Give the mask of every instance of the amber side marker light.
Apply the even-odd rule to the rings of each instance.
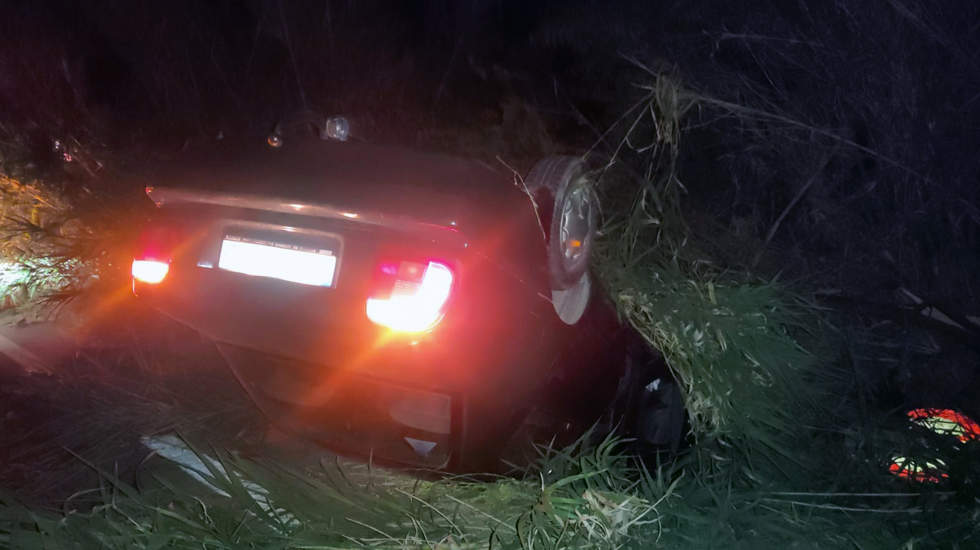
[[[949,409],[920,408],[911,410],[907,414],[910,421],[914,424],[932,431],[940,435],[954,436],[959,443],[980,439],[980,424],[962,413]],[[890,473],[900,478],[923,483],[938,483],[949,478],[949,474],[945,470],[947,466],[941,459],[928,459],[897,456],[892,458],[888,468]]]
[[[141,282],[151,284],[157,284],[163,281],[169,272],[169,263],[155,260],[134,260],[132,264],[131,273],[133,278]]]

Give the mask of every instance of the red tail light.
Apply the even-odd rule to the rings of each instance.
[[[376,291],[367,299],[366,309],[367,317],[374,323],[402,332],[422,332],[432,329],[442,320],[454,283],[453,271],[444,263],[432,261],[426,263],[402,261],[380,264],[376,279]]]
[[[151,284],[157,284],[163,281],[169,271],[169,262],[153,260],[144,260],[134,259],[131,270],[132,277],[141,282]]]
[[[138,248],[133,261],[131,269],[132,278],[140,282],[150,284],[157,284],[162,282],[168,274],[170,261],[179,242],[179,238],[175,231],[171,228],[156,226],[151,226],[143,229],[138,242]]]

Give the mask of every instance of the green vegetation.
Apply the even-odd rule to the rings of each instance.
[[[976,443],[945,457],[959,481],[937,487],[910,485],[886,474],[887,459],[914,433],[885,427],[863,417],[864,426],[841,425],[840,420],[861,418],[846,398],[830,399],[820,393],[849,383],[840,366],[803,352],[787,332],[803,325],[790,300],[775,284],[702,283],[659,272],[658,291],[638,290],[647,298],[628,313],[638,326],[657,326],[647,333],[683,372],[693,408],[705,421],[696,423],[697,442],[680,456],[641,465],[612,438],[597,445],[544,450],[540,464],[523,476],[492,481],[456,478],[426,479],[345,461],[311,463],[307,455],[242,448],[229,438],[232,414],[206,410],[214,399],[161,388],[174,384],[164,374],[184,371],[166,350],[133,354],[115,369],[142,373],[129,394],[97,385],[88,397],[113,394],[85,413],[90,433],[77,434],[72,446],[101,431],[102,441],[113,436],[112,426],[124,417],[151,433],[188,430],[189,447],[201,458],[203,484],[159,457],[144,463],[136,486],[103,469],[97,488],[73,495],[57,510],[24,506],[8,494],[0,507],[0,545],[18,548],[487,548],[679,548],[840,547],[885,548],[969,544],[977,534],[972,515],[976,467],[964,458],[977,453]],[[644,307],[676,309],[679,321],[650,322]],[[712,378],[719,368],[729,369],[737,382],[724,386]]]
[[[72,495],[59,511],[27,506],[8,494],[0,506],[0,545],[19,548],[340,548],[363,547],[452,548],[682,548],[837,547],[884,548],[974,544],[978,535],[974,522],[976,465],[963,458],[976,455],[976,441],[954,450],[946,441],[888,423],[888,416],[854,390],[854,376],[828,312],[818,310],[782,283],[719,267],[683,217],[675,167],[684,108],[670,110],[682,89],[672,79],[662,79],[628,122],[629,132],[659,134],[656,152],[639,156],[624,137],[619,159],[603,175],[607,221],[596,267],[626,321],[663,354],[682,382],[691,418],[691,447],[678,455],[644,463],[629,455],[629,446],[610,437],[593,448],[582,441],[566,449],[543,449],[539,465],[520,476],[489,481],[456,478],[426,479],[345,461],[311,464],[305,456],[243,449],[216,436],[227,417],[209,418],[199,403],[167,408],[148,433],[179,429],[202,464],[197,479],[158,456],[144,464],[136,486],[94,463],[85,463],[99,472],[99,487]],[[915,445],[952,465],[956,479],[941,485],[910,485],[886,473],[889,459]],[[117,398],[103,402],[113,417],[158,415],[167,392],[152,391],[136,403]],[[165,384],[163,375],[179,357],[133,353],[120,361],[146,375],[142,384]],[[92,430],[109,426],[109,413],[94,416]]]
[[[402,52],[397,38],[375,40],[367,24],[415,35],[393,16],[378,21],[351,2],[326,18],[299,14],[288,51],[260,27],[244,52],[282,56],[292,68],[269,80],[243,64],[218,73],[180,49],[214,52],[216,43],[203,20],[146,39],[144,65],[156,71],[143,81],[167,135],[193,130],[207,136],[235,126],[258,133],[298,89],[304,103],[331,112],[372,112],[361,127],[390,140],[507,162],[523,172],[541,154],[585,149],[598,174],[604,221],[595,269],[624,320],[663,354],[682,384],[691,419],[690,446],[677,455],[637,460],[627,440],[541,449],[541,461],[526,472],[493,480],[409,475],[342,460],[311,464],[309,452],[286,452],[261,442],[263,429],[230,392],[221,410],[213,410],[214,397],[187,388],[220,388],[230,377],[195,378],[204,360],[134,343],[128,348],[72,359],[61,380],[42,383],[42,393],[71,402],[57,422],[40,430],[70,452],[39,454],[36,476],[80,469],[90,474],[54,503],[19,487],[0,496],[0,547],[23,548],[887,548],[980,547],[980,441],[957,442],[907,423],[904,411],[920,406],[976,407],[975,288],[979,216],[972,132],[977,110],[976,34],[961,28],[975,20],[977,6],[934,13],[915,1],[800,3],[762,13],[730,13],[724,3],[698,5],[683,14],[659,13],[645,1],[597,16],[590,3],[567,2],[527,40],[528,65],[493,57],[505,39],[476,40],[447,67]],[[26,52],[20,62],[43,83],[24,117],[57,137],[75,134],[72,163],[28,171],[29,141],[1,120],[2,153],[4,306],[22,305],[42,289],[57,302],[83,294],[99,301],[119,288],[120,246],[128,222],[112,216],[139,191],[115,189],[106,149],[96,134],[103,117],[94,108],[69,116],[44,111],[87,94],[63,80],[61,64],[46,69]],[[132,448],[139,434],[181,433],[203,465],[204,483],[141,447],[137,480],[117,473],[111,440]],[[888,473],[895,456],[945,464],[949,477],[938,483],[911,483]],[[369,81],[337,93],[335,83],[369,65],[363,52],[386,52]],[[119,85],[119,104],[144,89]],[[561,55],[575,60],[565,72],[550,68]],[[660,35],[630,26],[663,21]],[[345,31],[357,54],[338,54]],[[239,119],[218,109],[223,103],[250,114]],[[289,13],[272,16],[286,27]],[[117,122],[123,135],[138,130]]]

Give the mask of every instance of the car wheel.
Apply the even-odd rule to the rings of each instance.
[[[525,181],[526,190],[534,201],[546,242],[548,271],[556,313],[566,324],[574,324],[580,319],[591,296],[591,284],[588,269],[596,232],[598,212],[598,200],[594,190],[592,179],[585,170],[584,164],[580,158],[568,156],[554,156],[543,159],[534,166]]]

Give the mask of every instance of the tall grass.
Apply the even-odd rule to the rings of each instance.
[[[744,548],[777,547],[813,548],[858,547],[862,548],[929,547],[942,542],[969,545],[977,533],[965,506],[952,504],[956,493],[946,490],[927,492],[903,486],[884,491],[792,490],[776,482],[750,484],[732,475],[736,466],[764,471],[764,465],[725,460],[724,448],[710,466],[692,455],[676,462],[647,466],[617,452],[616,442],[609,439],[595,448],[573,447],[548,453],[534,473],[522,479],[504,478],[494,481],[447,478],[431,481],[341,460],[324,461],[312,468],[293,456],[252,456],[191,446],[206,465],[202,484],[161,459],[147,461],[139,490],[105,470],[92,507],[76,507],[71,499],[60,512],[27,507],[6,496],[0,505],[0,545],[19,548],[363,548]]]
[[[62,273],[54,267],[55,262],[41,260],[51,256],[55,247],[49,238],[39,237],[31,228],[41,225],[42,219],[64,210],[64,201],[38,184],[26,184],[0,173],[0,229],[3,239],[0,249],[0,260],[4,274],[2,280],[3,306],[7,308],[24,303],[37,295],[41,287],[60,282]]]
[[[94,191],[78,181],[71,182],[78,188],[71,192],[56,183],[68,177],[62,166],[44,179],[36,179],[28,172],[15,178],[0,172],[0,272],[0,290],[3,294],[2,308],[34,309],[34,313],[50,314],[69,301],[80,298],[96,301],[103,300],[127,284],[126,266],[129,262],[135,231],[148,205],[132,190],[119,190],[114,184],[113,175],[102,173],[96,181],[86,178],[85,182],[99,181]]]
[[[670,75],[657,75],[638,103],[621,120],[610,164],[602,175],[606,215],[596,268],[625,320],[662,354],[684,388],[694,446],[666,471],[682,477],[674,489],[682,497],[660,522],[677,530],[675,545],[695,547],[776,545],[883,547],[965,543],[980,535],[969,519],[980,501],[969,487],[977,477],[976,466],[963,468],[973,451],[907,428],[874,399],[874,393],[851,359],[855,346],[864,347],[872,340],[852,337],[853,321],[817,306],[776,279],[764,279],[745,270],[731,270],[714,251],[720,248],[704,227],[692,227],[683,204],[686,194],[677,169],[685,114],[713,106],[716,101],[685,89]],[[959,464],[957,490],[959,504],[936,496],[935,487],[908,487],[885,474],[889,459],[895,456],[942,456]],[[743,258],[758,257],[759,250],[746,247],[740,253]],[[933,530],[942,515],[949,530]]]
[[[658,502],[651,502],[639,494],[627,458],[614,453],[615,441],[609,440],[597,449],[566,450],[548,457],[540,474],[523,479],[505,478],[491,482],[452,478],[430,481],[344,461],[323,462],[316,468],[304,468],[283,459],[245,458],[235,453],[194,450],[207,468],[198,475],[204,484],[159,460],[147,463],[152,473],[139,490],[102,470],[102,484],[94,491],[99,505],[76,510],[70,500],[62,513],[31,509],[6,496],[0,500],[0,543],[8,547],[103,548],[344,548],[367,547],[404,548],[618,548],[639,542],[637,536],[659,521]]]
[[[718,247],[690,222],[678,161],[687,116],[704,98],[685,90],[676,78],[659,74],[592,153],[601,157],[605,220],[595,268],[623,317],[652,346],[660,350],[682,385],[691,421],[692,445],[678,456],[638,459],[613,436],[590,448],[587,436],[567,449],[542,449],[541,461],[523,475],[489,481],[450,477],[412,476],[339,460],[310,465],[306,457],[277,454],[266,448],[243,450],[205,435],[185,433],[187,445],[204,467],[197,478],[158,457],[146,461],[138,484],[122,478],[100,463],[90,463],[101,481],[98,487],[66,502],[60,511],[26,505],[7,495],[0,501],[0,545],[21,548],[353,548],[691,548],[830,547],[885,548],[977,545],[977,443],[950,446],[947,441],[892,421],[895,412],[881,409],[854,370],[854,359],[863,353],[862,340],[844,338],[828,315],[776,280],[726,268],[710,251]],[[910,485],[886,473],[887,462],[897,454],[938,458],[950,465],[950,481],[934,486]],[[46,224],[28,217],[16,231],[42,235]],[[112,414],[125,417],[129,403],[112,401]],[[87,241],[85,250],[106,250],[104,242]],[[154,372],[134,355],[127,364]],[[155,397],[136,394],[142,406]]]

